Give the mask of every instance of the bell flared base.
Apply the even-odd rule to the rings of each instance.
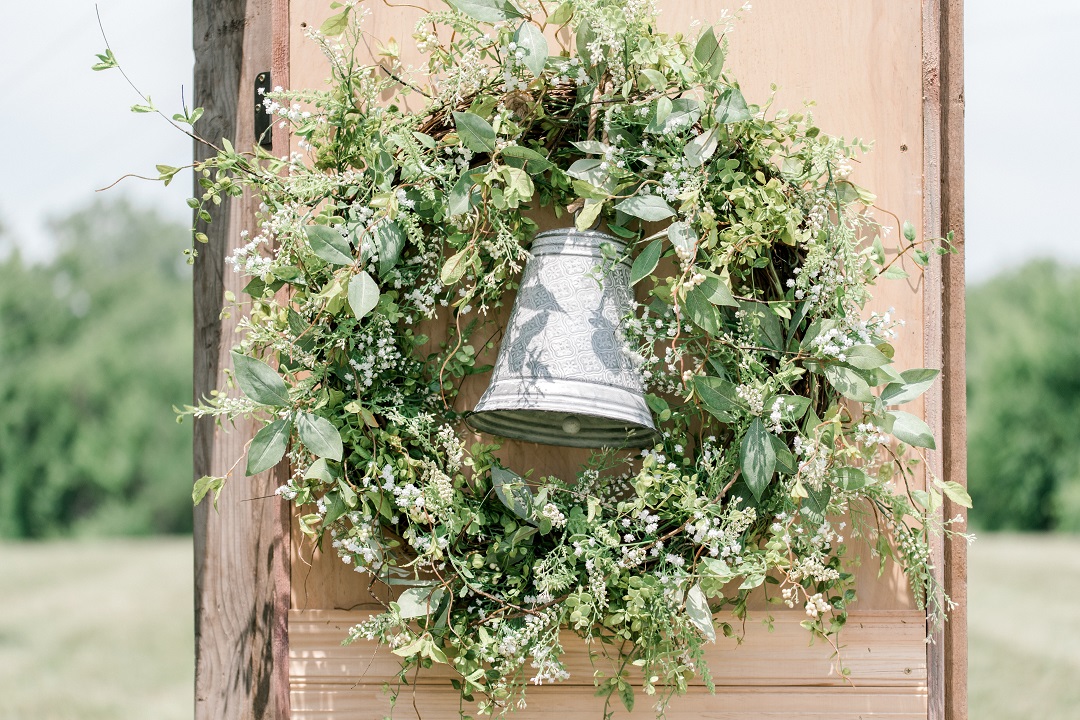
[[[575,380],[559,379],[546,379],[530,387],[513,380],[493,383],[465,421],[475,430],[504,437],[545,444],[585,448],[633,448],[651,446],[658,438],[651,415],[642,395],[621,388]]]

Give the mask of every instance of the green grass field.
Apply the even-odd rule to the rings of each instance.
[[[192,718],[193,648],[191,544],[186,538],[127,541],[73,541],[53,543],[0,545],[0,720],[179,720]],[[987,535],[970,548],[970,717],[974,720],[1070,720],[1077,717],[1080,691],[1080,537]]]

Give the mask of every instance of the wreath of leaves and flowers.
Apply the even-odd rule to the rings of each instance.
[[[720,635],[737,635],[752,591],[806,612],[805,629],[832,641],[856,595],[844,553],[855,538],[904,567],[917,603],[936,619],[950,604],[930,573],[929,534],[954,531],[934,517],[944,494],[967,507],[962,487],[932,477],[925,491],[913,480],[918,448],[934,448],[932,432],[920,418],[896,408],[926,392],[939,372],[932,369],[897,370],[892,363],[895,317],[862,311],[876,279],[901,277],[949,248],[948,241],[918,241],[910,224],[894,249],[872,216],[873,196],[848,179],[861,145],[823,134],[810,117],[749,104],[725,68],[725,28],[707,27],[694,38],[659,33],[651,0],[569,0],[551,9],[534,0],[448,0],[449,8],[426,15],[414,28],[424,65],[404,68],[394,41],[378,44],[364,31],[365,8],[348,1],[312,37],[330,59],[329,89],[268,92],[265,108],[290,129],[302,152],[278,159],[259,149],[243,154],[223,140],[216,156],[194,165],[205,193],[191,205],[207,221],[207,206],[250,187],[261,199],[260,230],[228,259],[234,269],[251,277],[232,376],[243,397],[224,389],[187,413],[226,419],[252,415],[265,423],[247,448],[246,474],[263,472],[286,458],[293,474],[277,494],[301,509],[300,528],[357,572],[402,591],[381,613],[351,629],[349,639],[377,640],[401,658],[401,674],[436,663],[452,666],[462,698],[487,715],[523,705],[526,684],[565,680],[564,641],[575,634],[590,643],[600,694],[633,707],[633,681],[658,698],[657,712],[697,674],[710,684],[703,647]],[[499,440],[476,441],[455,402],[464,378],[487,370],[478,359],[498,345],[498,315],[527,257],[539,207],[586,228],[598,223],[630,246],[638,306],[623,322],[626,350],[639,368],[662,437],[640,454],[598,449],[576,477],[523,477],[498,461]],[[194,500],[221,490],[225,477],[200,479]],[[429,320],[450,328],[441,342],[423,334]],[[379,62],[362,65],[355,55],[375,44]],[[185,111],[173,121],[193,124],[201,111]],[[109,50],[100,69],[117,65]],[[166,182],[178,169],[159,167]]]

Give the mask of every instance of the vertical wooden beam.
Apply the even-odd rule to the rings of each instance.
[[[195,612],[196,642],[195,717],[199,720],[280,720],[289,717],[287,649],[288,571],[288,511],[272,492],[287,477],[287,467],[280,467],[249,479],[238,470],[222,491],[216,510],[208,500],[195,509]],[[195,53],[195,103],[206,110],[198,130],[212,143],[228,137],[240,151],[253,146],[254,80],[257,73],[272,69],[272,0],[193,0],[193,37]],[[241,296],[241,276],[226,269],[224,260],[240,242],[240,231],[255,232],[257,201],[248,194],[211,208],[215,222],[199,227],[210,238],[196,260],[194,282],[195,343],[194,360],[194,389],[196,401],[223,385],[239,318],[222,314],[225,291]],[[194,446],[195,475],[225,475],[242,454],[255,429],[252,423],[239,423],[227,431],[206,418],[196,423]],[[212,150],[196,144],[196,160],[214,154]]]
[[[955,232],[954,242],[960,252],[943,258],[943,376],[943,409],[945,420],[943,436],[943,456],[945,479],[967,485],[966,431],[965,272],[964,236],[964,129],[963,0],[944,0],[941,9],[940,34],[941,99],[941,208],[943,229]],[[961,539],[944,541],[945,590],[957,604],[944,634],[945,692],[945,720],[967,720],[967,542]],[[946,500],[944,510],[946,518],[962,515],[966,526],[966,509]]]
[[[940,477],[966,485],[966,402],[963,227],[964,217],[963,192],[963,0],[923,0],[924,171],[925,197],[924,233],[934,237],[953,230],[959,253],[934,262],[927,276],[927,360],[942,369],[942,381],[928,400],[928,421],[941,441],[941,448],[931,455],[931,470]],[[931,546],[935,575],[956,605],[950,612],[948,624],[933,633],[933,643],[928,646],[929,699],[928,720],[967,720],[967,644],[966,581],[967,563],[966,542],[940,538]],[[966,515],[965,510],[946,499],[939,515],[943,519]]]

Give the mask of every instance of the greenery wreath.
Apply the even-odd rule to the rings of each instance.
[[[439,662],[456,670],[455,688],[484,715],[523,706],[526,684],[565,680],[563,635],[580,635],[609,664],[595,675],[600,694],[633,707],[632,670],[662,710],[696,673],[710,683],[702,647],[739,630],[713,615],[725,608],[744,619],[751,591],[806,612],[805,629],[832,641],[856,592],[844,558],[851,537],[902,564],[918,603],[938,618],[950,604],[931,575],[928,534],[954,530],[934,517],[943,495],[969,506],[962,487],[933,478],[925,490],[913,489],[911,448],[934,448],[932,433],[921,419],[895,408],[923,394],[938,373],[932,369],[895,370],[891,343],[897,318],[862,311],[876,278],[904,277],[908,259],[921,266],[950,247],[946,239],[920,241],[908,223],[894,248],[872,216],[873,196],[849,180],[856,153],[867,148],[823,133],[810,117],[748,104],[724,65],[726,28],[707,27],[695,38],[659,33],[651,0],[569,0],[550,11],[535,0],[447,0],[450,8],[424,16],[413,35],[426,63],[416,70],[402,66],[396,42],[380,43],[374,66],[356,61],[358,46],[370,47],[362,7],[347,1],[312,37],[330,60],[329,89],[268,92],[265,108],[292,131],[301,151],[283,159],[221,143],[214,158],[194,164],[205,192],[191,206],[208,221],[207,205],[251,187],[262,198],[261,230],[228,260],[251,279],[233,375],[243,397],[224,389],[186,413],[228,419],[252,415],[265,423],[247,448],[246,473],[259,474],[286,458],[294,472],[278,494],[301,509],[300,530],[329,543],[345,565],[401,592],[383,611],[353,628],[348,639],[378,640],[400,657],[402,673]],[[500,440],[476,441],[456,403],[463,379],[487,370],[478,359],[497,345],[499,314],[528,254],[539,207],[587,228],[598,222],[629,245],[640,302],[623,323],[626,351],[638,366],[661,434],[640,456],[601,448],[574,477],[523,478],[497,460]],[[221,491],[224,476],[199,480],[194,500]],[[424,322],[449,319],[446,339],[425,336]],[[173,121],[193,124],[201,111],[185,111]],[[556,27],[570,47],[552,47]],[[117,65],[109,50],[98,68]],[[166,182],[178,169],[161,166]]]

